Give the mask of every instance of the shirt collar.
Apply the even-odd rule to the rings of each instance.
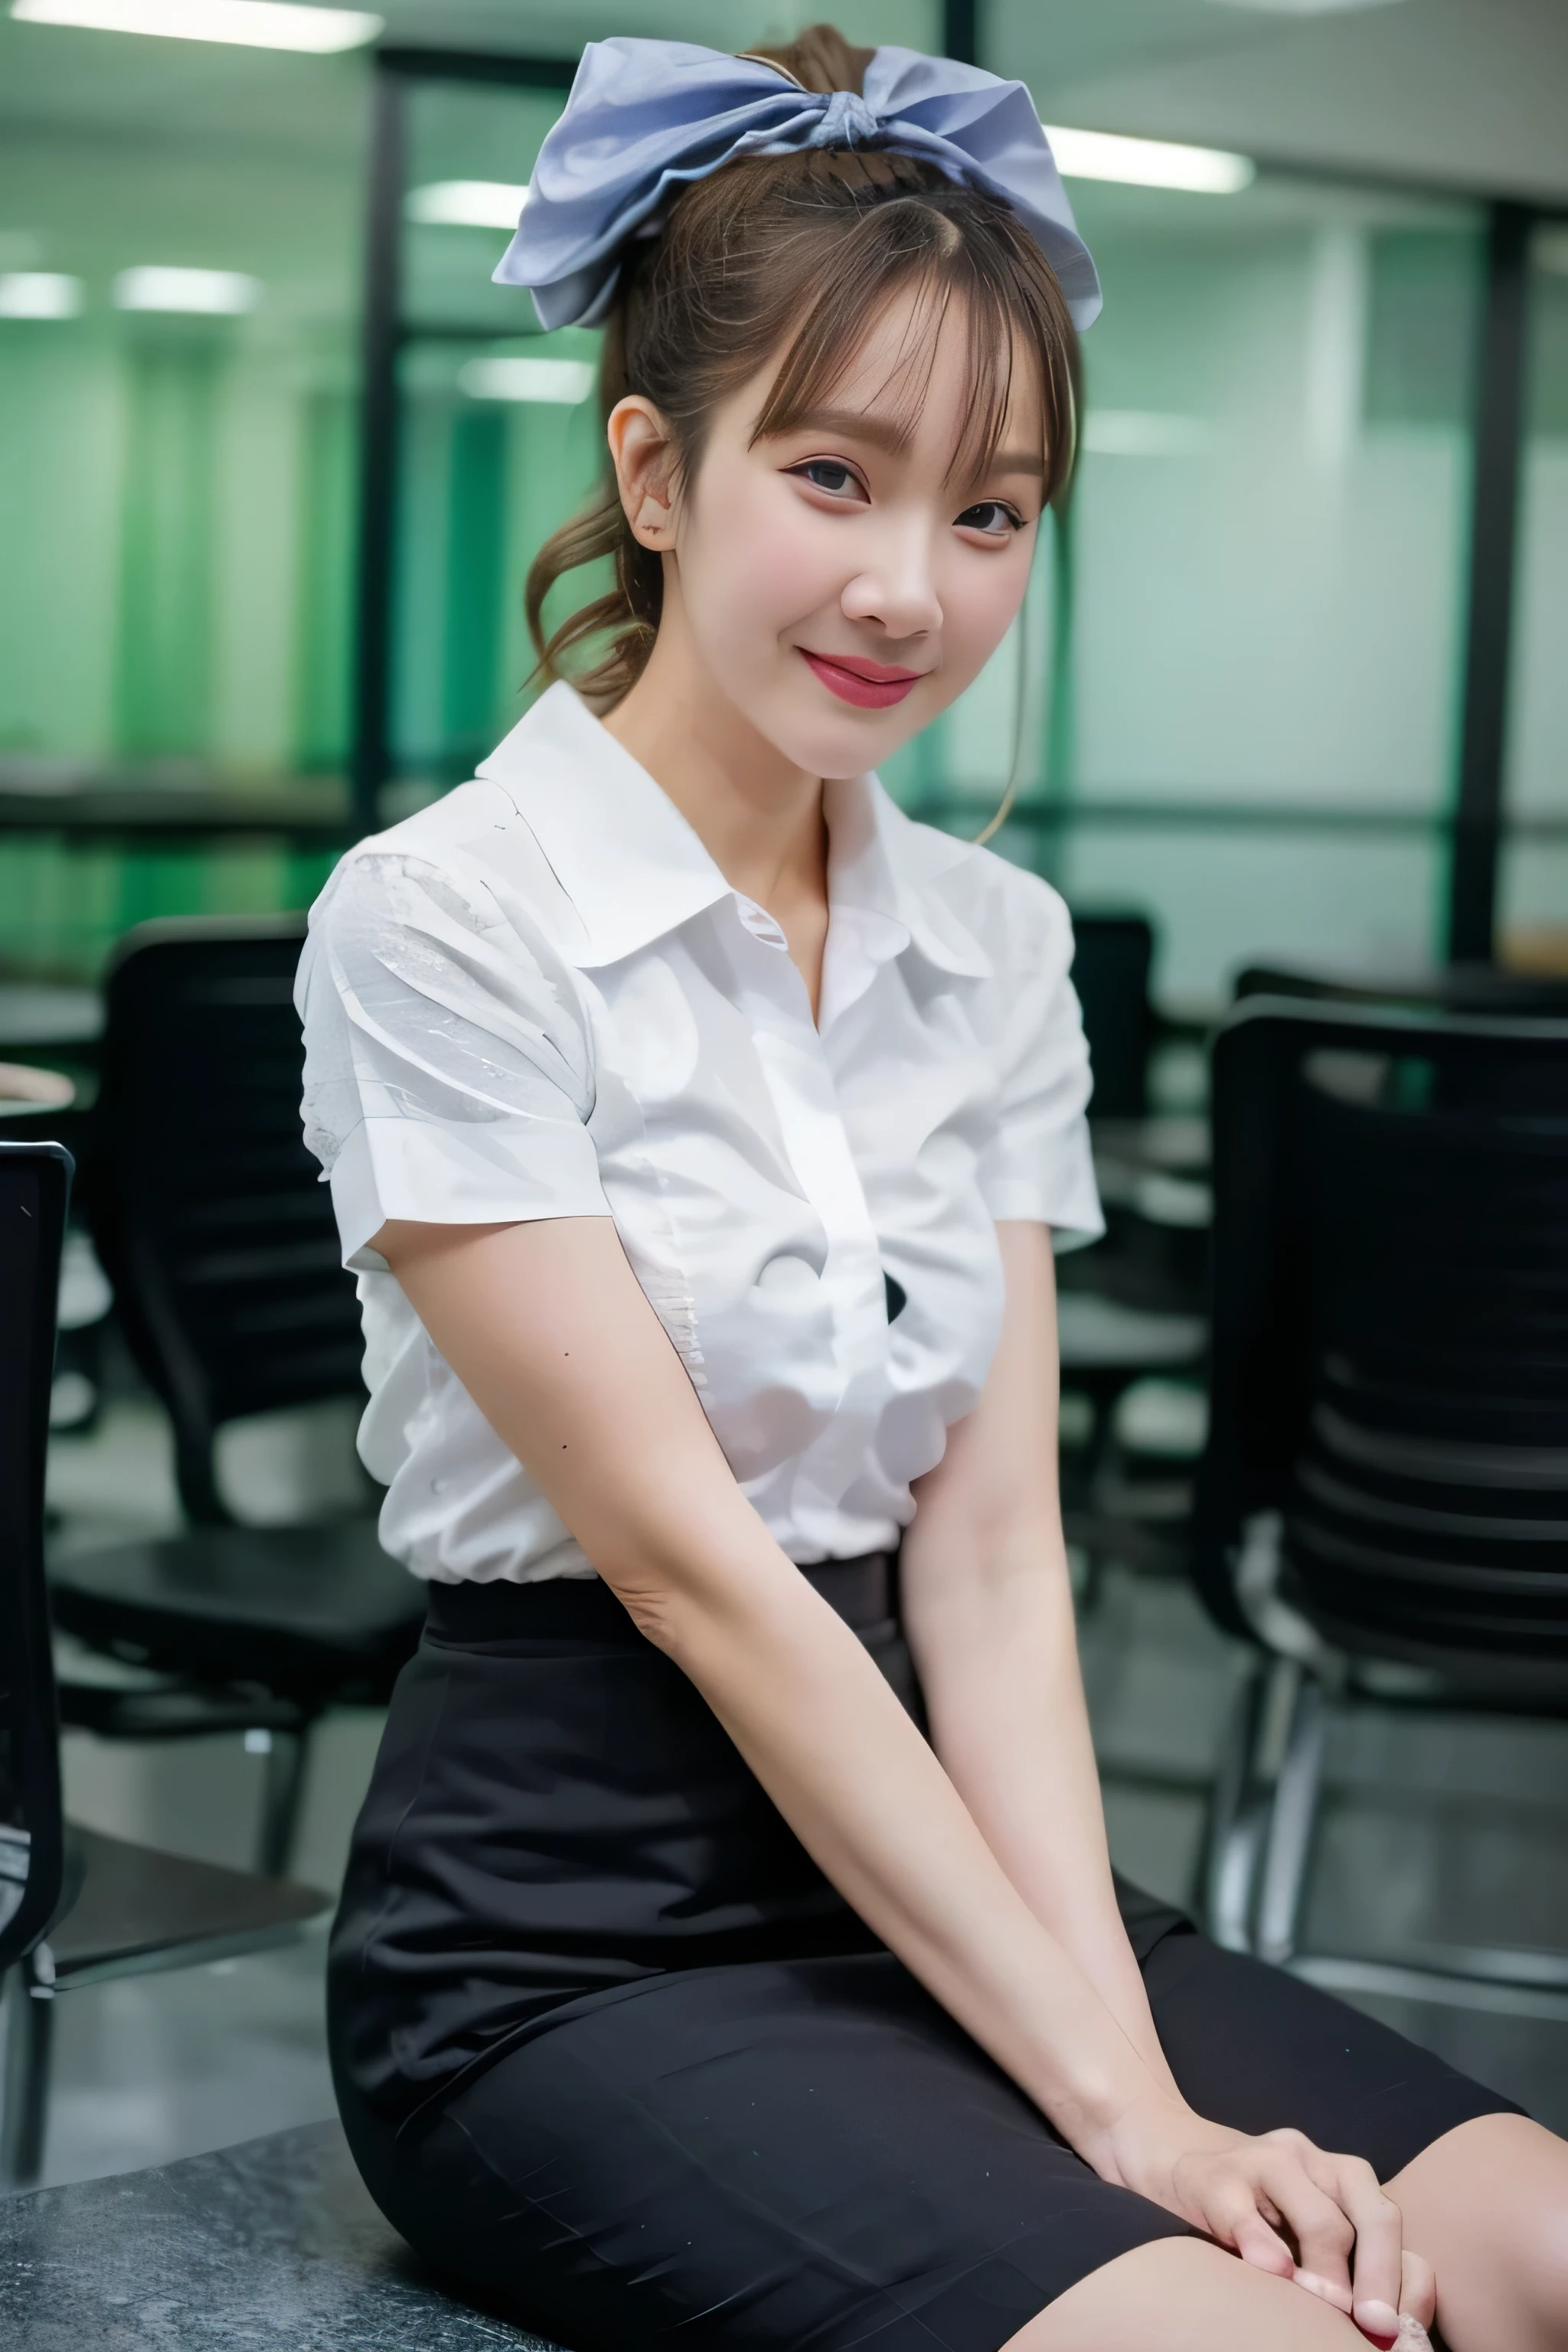
[[[894,803],[874,773],[827,783],[826,800],[829,834],[829,898],[835,919],[851,908],[860,917],[869,951],[878,961],[911,945],[925,960],[942,970],[965,977],[988,978],[994,967],[983,946],[951,909],[942,887],[942,877],[966,859],[969,845],[910,820]]]
[[[570,685],[557,681],[479,768],[478,774],[505,790],[529,825],[584,927],[587,941],[571,959],[584,969],[617,962],[733,893],[699,837],[661,788],[590,711]]]
[[[529,825],[584,926],[585,943],[572,959],[585,969],[617,962],[727,898],[736,896],[691,826],[652,777],[596,719],[570,685],[557,681],[479,768],[478,775],[505,790]],[[872,774],[828,783],[829,895],[834,917],[853,909],[875,961],[913,948],[937,967],[963,976],[986,978],[993,967],[982,946],[947,906],[940,879],[966,856],[965,845],[908,820]]]

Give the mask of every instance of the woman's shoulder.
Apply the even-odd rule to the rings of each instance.
[[[355,846],[338,866],[311,914],[311,936],[359,920],[398,919],[399,910],[412,910],[418,922],[431,905],[448,908],[453,919],[469,929],[513,930],[532,952],[570,961],[588,942],[584,924],[547,850],[552,813],[595,791],[597,767],[605,755],[601,732],[569,687],[558,683],[541,697],[468,782]]]
[[[312,906],[294,995],[309,1039],[340,1020],[334,1006],[374,1003],[381,1019],[396,1022],[405,1010],[436,1004],[442,1032],[458,1025],[479,1034],[521,1026],[583,1083],[592,1059],[592,1024],[575,957],[584,929],[512,792],[500,780],[482,774],[347,851]]]
[[[482,929],[514,928],[525,938],[571,946],[574,915],[531,827],[504,786],[481,775],[356,845],[340,861],[311,912],[311,934],[369,919],[421,919],[431,907],[444,907],[460,923]]]

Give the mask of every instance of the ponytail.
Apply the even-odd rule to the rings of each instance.
[[[591,708],[609,709],[625,696],[644,668],[657,631],[662,599],[662,570],[659,557],[634,540],[613,477],[584,509],[552,534],[533,559],[526,577],[524,604],[530,635],[538,656],[536,677],[550,681],[567,675],[562,657],[592,639],[608,638],[607,647],[589,668],[573,673],[573,682]],[[614,560],[615,585],[573,613],[545,637],[542,610],[551,587],[569,572],[606,556]]]

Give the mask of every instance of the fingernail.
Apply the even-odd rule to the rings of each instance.
[[[1358,2298],[1353,2305],[1353,2316],[1356,2324],[1364,2335],[1384,2347],[1393,2345],[1397,2337],[1399,2329],[1399,2315],[1392,2305],[1379,2298]]]

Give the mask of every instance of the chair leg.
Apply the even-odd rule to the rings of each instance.
[[[1210,1937],[1225,1948],[1247,1953],[1251,1948],[1251,1908],[1266,1815],[1256,1788],[1258,1740],[1267,1706],[1269,1667],[1260,1659],[1237,1693],[1211,1796],[1204,1843],[1204,1917]]]
[[[1087,1622],[1098,1610],[1103,1595],[1105,1556],[1096,1543],[1080,1548],[1084,1564],[1082,1580],[1076,1596],[1076,1612],[1079,1622]]]
[[[1284,1752],[1276,1784],[1262,1861],[1255,1950],[1260,1958],[1279,1965],[1289,1958],[1295,1948],[1296,1932],[1319,1806],[1327,1725],[1325,1692],[1315,1675],[1300,1675]]]
[[[12,1969],[5,1981],[6,1997],[4,2005],[5,2044],[4,2107],[0,2112],[0,2190],[23,2189],[36,2185],[41,2176],[47,2135],[49,2076],[54,2011],[53,1967],[47,1946],[40,1946]]]
[[[1203,1848],[1204,1916],[1208,1934],[1225,1948],[1249,1953],[1259,1951],[1263,1924],[1261,1884],[1273,1872],[1268,1924],[1275,1930],[1289,1889],[1282,1876],[1290,1848],[1281,1841],[1303,1761],[1291,1750],[1301,1713],[1306,1668],[1293,1656],[1258,1658],[1239,1690],[1212,1790]],[[1316,1793],[1315,1784],[1309,1794],[1308,1837]],[[1281,1785],[1287,1789],[1285,1815],[1279,1813]],[[1310,1721],[1317,1699],[1306,1702]]]
[[[257,1867],[264,1876],[286,1876],[301,1811],[307,1775],[311,1723],[307,1719],[294,1731],[273,1730],[268,1736]]]

